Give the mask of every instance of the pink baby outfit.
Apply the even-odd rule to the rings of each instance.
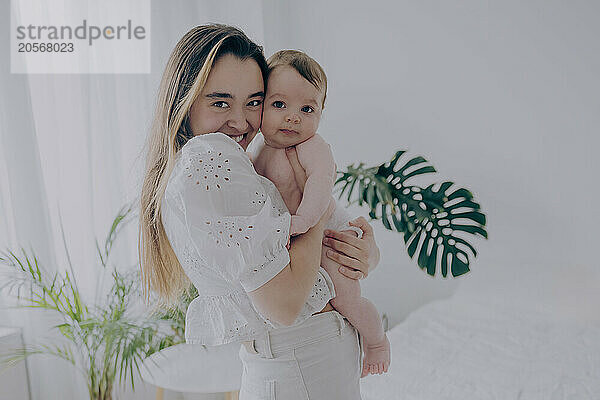
[[[331,194],[336,177],[336,167],[330,146],[320,135],[316,134],[313,137],[295,146],[300,164],[305,170],[308,178],[304,189],[304,195],[300,192],[296,184],[293,171],[284,149],[274,148],[264,143],[257,148],[253,162],[256,172],[272,181],[280,192],[289,211],[292,215],[290,231],[290,236],[304,233],[317,223],[328,207],[330,202],[335,202]]]

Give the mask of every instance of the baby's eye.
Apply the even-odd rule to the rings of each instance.
[[[251,107],[256,107],[261,105],[262,104],[262,100],[251,100],[247,105]]]
[[[302,107],[301,111],[306,113],[310,113],[314,112],[314,109],[310,106],[307,105],[307,106]]]
[[[214,103],[211,105],[220,108],[229,108],[229,104],[227,102],[223,101],[218,101]]]
[[[276,108],[284,108],[285,106],[285,104],[281,101],[276,101],[272,103],[272,106]]]

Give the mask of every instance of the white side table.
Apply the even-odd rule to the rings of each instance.
[[[28,376],[27,359],[11,367],[10,367],[0,374],[0,399],[23,400],[30,400],[29,376]],[[21,328],[5,327],[0,326],[0,354],[5,354],[14,350],[14,349],[23,347],[23,341]],[[1,369],[5,366],[0,366]]]
[[[201,345],[181,344],[169,347],[148,357],[140,368],[142,379],[147,382],[157,386],[156,400],[163,400],[163,389],[192,393],[225,393],[226,400],[237,400],[241,383],[242,369],[242,364],[239,358],[240,343],[232,343],[227,345],[205,347]]]

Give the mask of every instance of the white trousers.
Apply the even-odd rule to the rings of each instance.
[[[311,316],[300,324],[271,331],[253,341],[241,346],[239,354],[243,365],[243,371],[239,400],[361,400],[359,384],[362,360],[362,344],[357,331],[341,314],[334,310]]]

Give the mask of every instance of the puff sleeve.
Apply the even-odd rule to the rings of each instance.
[[[167,188],[165,198],[177,205],[178,213],[197,252],[212,275],[229,283],[241,285],[246,292],[255,290],[270,280],[289,264],[290,260],[286,246],[291,218],[278,191],[270,181],[256,173],[248,156],[234,140],[221,132],[196,136],[188,141],[180,151]]]

